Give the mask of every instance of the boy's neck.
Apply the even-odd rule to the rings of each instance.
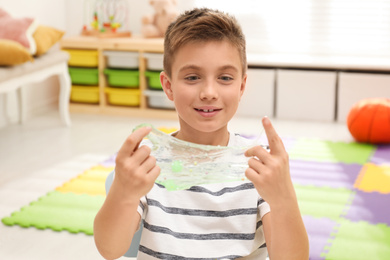
[[[204,132],[188,132],[184,131],[181,129],[173,135],[175,137],[181,140],[194,143],[206,145],[214,145],[227,146],[229,142],[230,133],[226,130],[228,129],[222,129],[216,132],[212,132],[208,133]]]

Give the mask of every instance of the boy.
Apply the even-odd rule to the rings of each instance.
[[[141,217],[144,221],[144,228],[137,259],[233,259],[237,258],[250,259],[267,259],[267,249],[270,259],[308,259],[308,240],[289,173],[288,156],[280,139],[267,117],[262,121],[269,142],[270,152],[258,146],[248,149],[245,155],[250,158],[245,174],[250,181],[194,186],[187,190],[170,192],[163,187],[154,183],[160,172],[154,157],[150,156],[151,149],[145,145],[138,146],[143,138],[150,132],[150,128],[141,128],[133,132],[127,139],[119,151],[116,160],[115,177],[105,202],[95,219],[94,231],[96,244],[99,251],[106,259],[113,259],[122,256],[130,246],[132,238],[140,223]],[[164,70],[160,76],[162,86],[168,98],[174,102],[179,118],[180,130],[172,135],[179,139],[199,144],[229,146],[242,146],[246,143],[244,138],[229,133],[227,126],[236,111],[246,83],[246,60],[245,39],[240,27],[234,18],[221,12],[207,9],[194,9],[183,14],[169,27],[165,35],[164,50]]]

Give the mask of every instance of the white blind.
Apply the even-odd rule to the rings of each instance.
[[[194,4],[198,7],[207,7],[221,10],[235,15],[242,27],[246,36],[248,51],[258,53],[278,53],[301,54],[361,56],[366,57],[390,57],[390,0],[242,0],[238,1],[218,0],[195,0]]]

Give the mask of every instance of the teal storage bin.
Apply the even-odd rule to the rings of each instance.
[[[71,79],[72,83],[78,85],[78,84],[85,85],[98,85],[99,83],[99,78],[98,69],[84,68],[69,67],[68,69]]]
[[[160,71],[145,71],[145,77],[147,78],[148,86],[151,89],[156,89],[161,90],[162,88],[160,80]]]
[[[119,87],[134,88],[138,88],[139,86],[139,71],[137,70],[130,70],[110,69],[105,69],[103,74],[107,75],[108,85],[112,87]]]

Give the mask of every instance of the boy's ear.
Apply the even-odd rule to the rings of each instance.
[[[163,71],[160,74],[160,81],[163,89],[165,93],[169,100],[173,101],[173,95],[171,86],[171,82],[167,74]]]
[[[247,75],[248,74],[245,74],[242,81],[240,91],[240,100],[241,98],[244,93],[246,87]]]

